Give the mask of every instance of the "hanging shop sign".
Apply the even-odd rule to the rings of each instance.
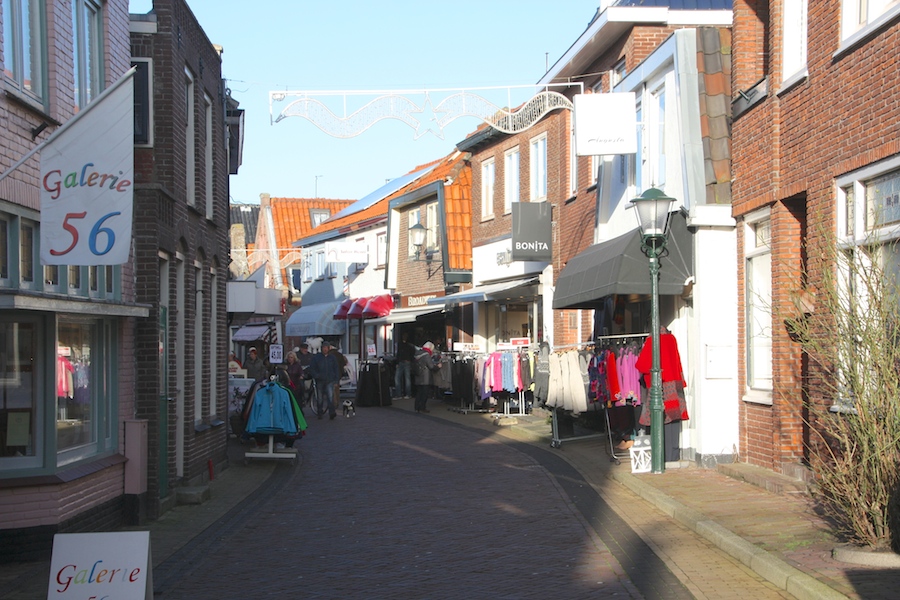
[[[637,151],[636,99],[633,91],[624,93],[582,94],[574,96],[574,125],[576,156],[587,156],[633,154]]]
[[[513,202],[512,207],[512,216],[513,224],[511,257],[513,261],[538,261],[543,262],[552,260],[552,240],[551,207],[550,202]]]
[[[113,265],[127,263],[131,246],[134,164],[133,154],[134,134],[132,70],[51,136],[41,150],[40,176],[41,226],[41,262],[45,265]]]

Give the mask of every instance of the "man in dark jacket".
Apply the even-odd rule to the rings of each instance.
[[[322,352],[314,355],[308,371],[315,380],[318,393],[318,404],[315,408],[318,420],[322,418],[327,409],[329,418],[333,420],[336,416],[336,405],[335,390],[339,388],[339,384],[343,369],[336,354],[332,352],[333,345],[325,340],[322,344]]]

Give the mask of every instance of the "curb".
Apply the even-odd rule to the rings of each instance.
[[[781,559],[751,543],[695,510],[684,505],[628,473],[613,468],[608,474],[609,478],[625,486],[637,495],[651,503],[664,513],[690,529],[734,558],[774,585],[792,594],[799,600],[848,600],[848,597],[811,576],[790,565]]]

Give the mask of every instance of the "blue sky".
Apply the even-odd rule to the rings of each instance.
[[[481,122],[474,118],[460,118],[444,129],[442,140],[428,132],[417,139],[415,130],[397,120],[382,120],[357,137],[342,139],[329,136],[303,117],[290,117],[272,125],[269,108],[269,91],[352,90],[412,90],[532,85],[541,78],[548,62],[551,66],[583,32],[595,12],[600,0],[490,0],[450,3],[425,0],[258,0],[250,3],[231,0],[187,0],[211,42],[223,46],[223,74],[233,97],[247,113],[243,164],[238,175],[231,177],[231,202],[258,203],[261,192],[276,197],[319,197],[358,199],[417,166],[444,156]],[[479,92],[501,106],[521,104],[534,91],[528,88]],[[152,0],[130,0],[130,12],[147,13],[152,6]],[[375,96],[349,98],[349,112],[371,99]],[[406,95],[421,107],[425,95]],[[428,98],[436,105],[444,95],[431,93]],[[343,107],[339,97],[327,101]]]

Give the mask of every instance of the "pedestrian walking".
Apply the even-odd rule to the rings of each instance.
[[[339,361],[338,355],[332,352],[333,347],[330,342],[323,341],[321,353],[315,354],[308,370],[310,374],[315,380],[318,393],[317,400],[318,406],[315,407],[317,418],[321,420],[327,410],[331,421],[336,417],[336,404],[335,391],[338,387],[342,373],[342,368]]]
[[[398,345],[397,354],[397,363],[395,371],[395,397],[400,398],[408,397],[412,396],[412,368],[415,358],[416,350],[414,346],[408,342],[406,334],[404,332]]]
[[[430,341],[423,344],[421,352],[417,355],[415,360],[416,372],[415,380],[416,386],[416,392],[414,408],[416,412],[422,412],[426,413],[430,412],[427,408],[427,400],[434,396],[434,373],[440,369],[440,359],[439,355],[434,355],[434,346]]]

